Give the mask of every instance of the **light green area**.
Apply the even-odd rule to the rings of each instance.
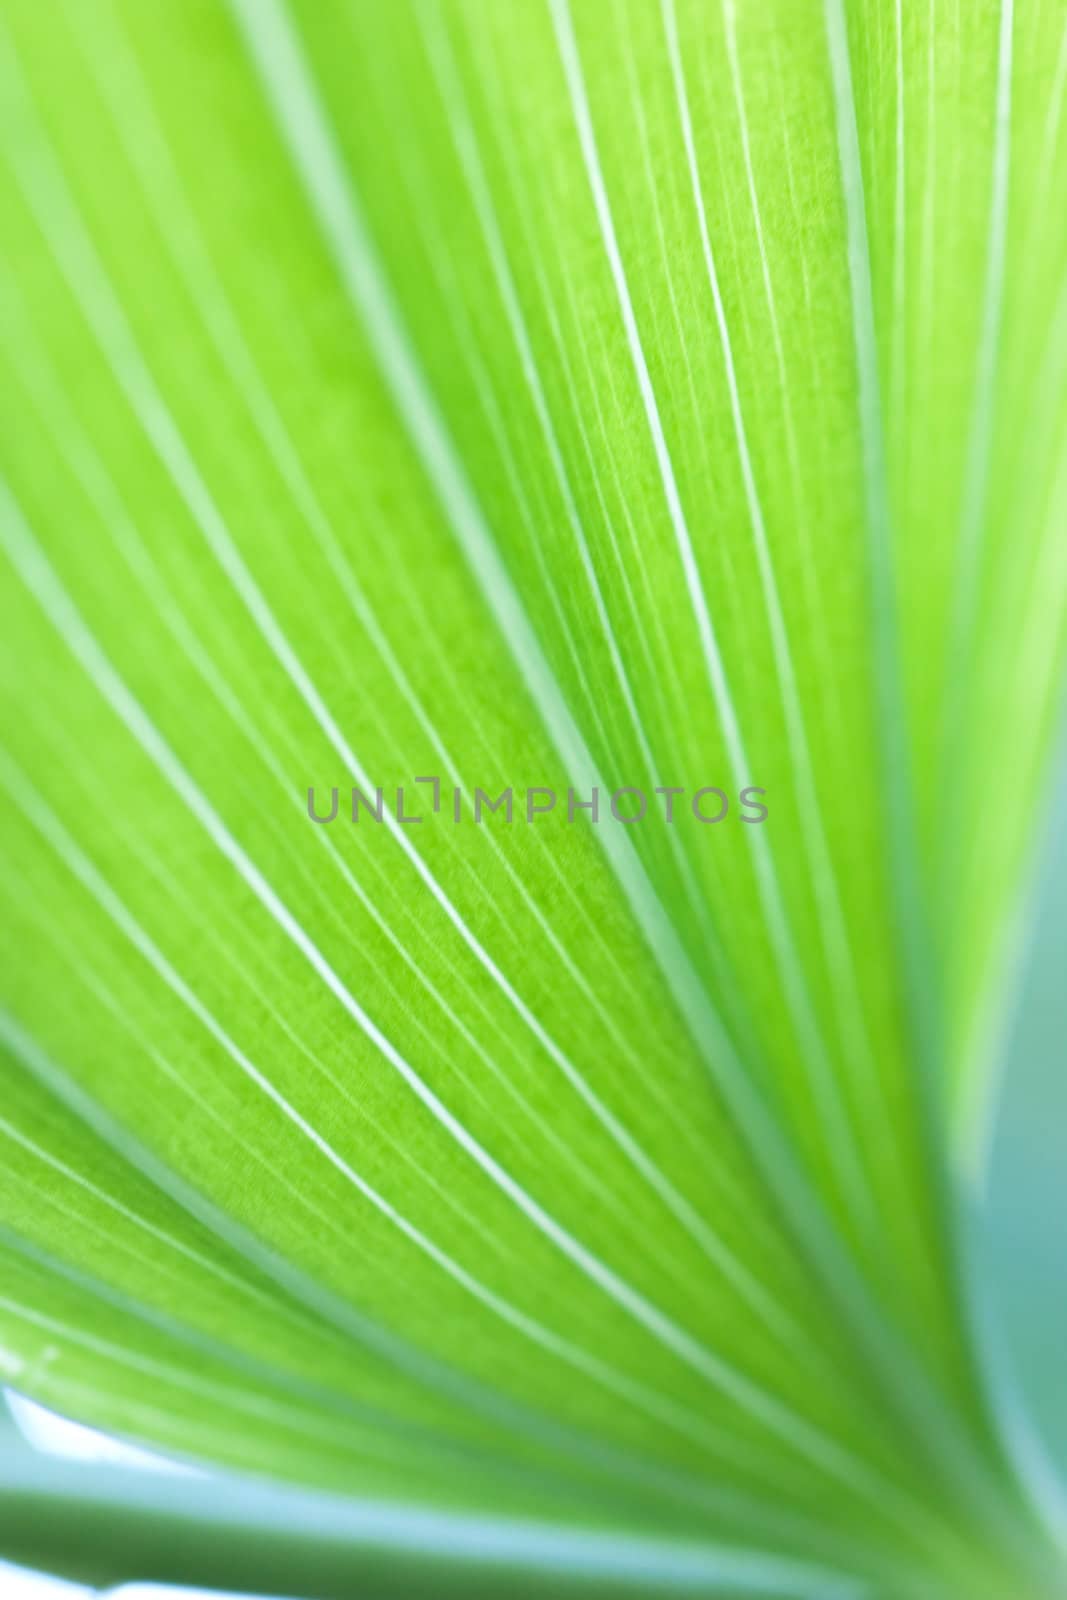
[[[962,1190],[990,1111],[994,1029],[1063,683],[1067,328],[1067,24],[1057,4],[870,0],[444,0],[181,0],[5,5],[0,30],[2,739],[0,1378],[68,1414],[173,1451],[316,1488],[460,1512],[706,1542],[859,1577],[879,1595],[1047,1596],[1054,1557],[1003,1436],[989,1357],[972,1324]],[[428,773],[462,789],[634,787],[765,789],[768,821],[572,823],[565,817],[313,825],[306,791],[406,786]],[[264,1516],[233,1513],[235,1570]]]

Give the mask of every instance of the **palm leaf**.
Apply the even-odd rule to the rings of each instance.
[[[9,4],[3,21],[3,667],[4,947],[0,1369],[11,1386],[67,1415],[216,1469],[217,1479],[85,1481],[16,1452],[0,1488],[0,1538],[11,1554],[111,1581],[142,1573],[321,1594],[372,1585],[693,1588],[700,1592],[1045,1595],[1060,1580],[1056,1519],[1028,1463],[1028,1433],[985,1335],[968,1193],[985,1165],[1007,977],[1047,781],[1062,677],[1067,27],[1039,0],[903,6],[900,1],[456,0]]]

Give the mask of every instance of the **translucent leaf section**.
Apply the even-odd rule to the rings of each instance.
[[[656,0],[441,0],[58,5],[9,0],[0,34],[4,269],[0,280],[4,1010],[0,1024],[0,1377],[62,1412],[185,1457],[291,1485],[291,1527],[264,1485],[233,1491],[230,1558],[255,1582],[254,1540],[273,1514],[297,1568],[311,1523],[368,1496],[395,1532],[432,1526],[444,1561],[474,1526],[536,1585],[554,1581],[533,1547],[554,1536],[559,1567],[628,1582],[610,1538],[633,1539],[633,1572],[710,1592],[916,1594],[1047,1595],[1052,1556],[1004,1440],[999,1392],[974,1310],[960,1170],[981,1171],[998,1027],[1062,685],[1067,27],[1047,4]],[[86,1551],[113,1526],[105,1495],[79,1513]],[[33,1528],[54,1505],[47,1477],[22,1491]],[[174,1532],[148,1488],[136,1514],[165,1542]],[[377,1566],[354,1530],[345,1559]],[[211,1520],[193,1486],[183,1516]]]

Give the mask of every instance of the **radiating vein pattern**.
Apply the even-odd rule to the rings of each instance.
[[[1067,26],[1040,0],[511,0],[59,1],[9,0],[0,23],[0,942],[0,1378],[64,1412],[189,1458],[347,1497],[464,1550],[471,1536],[539,1576],[534,1528],[611,1589],[621,1568],[596,1541],[615,1536],[651,1592],[1047,1596],[1056,1494],[1028,1495],[963,1291],[961,1172],[980,1175],[998,1072],[996,1046],[1062,695],[1067,603]]]

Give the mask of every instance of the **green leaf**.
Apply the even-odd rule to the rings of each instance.
[[[269,1585],[275,1548],[290,1590],[325,1594],[380,1577],[381,1530],[433,1528],[421,1584],[495,1582],[695,1585],[704,1592],[1047,1595],[1064,1576],[972,1274],[969,1180],[981,1173],[994,1096],[998,1026],[1044,792],[1063,674],[1067,196],[1067,26],[1040,0],[902,6],[899,0],[511,0],[35,4],[10,0],[0,32],[4,642],[0,655],[4,982],[0,1119],[0,1376],[61,1412],[219,1469],[218,1485],[86,1489],[38,1468],[0,1484],[0,1548],[47,1560],[38,1532],[63,1512],[67,1568]]]

